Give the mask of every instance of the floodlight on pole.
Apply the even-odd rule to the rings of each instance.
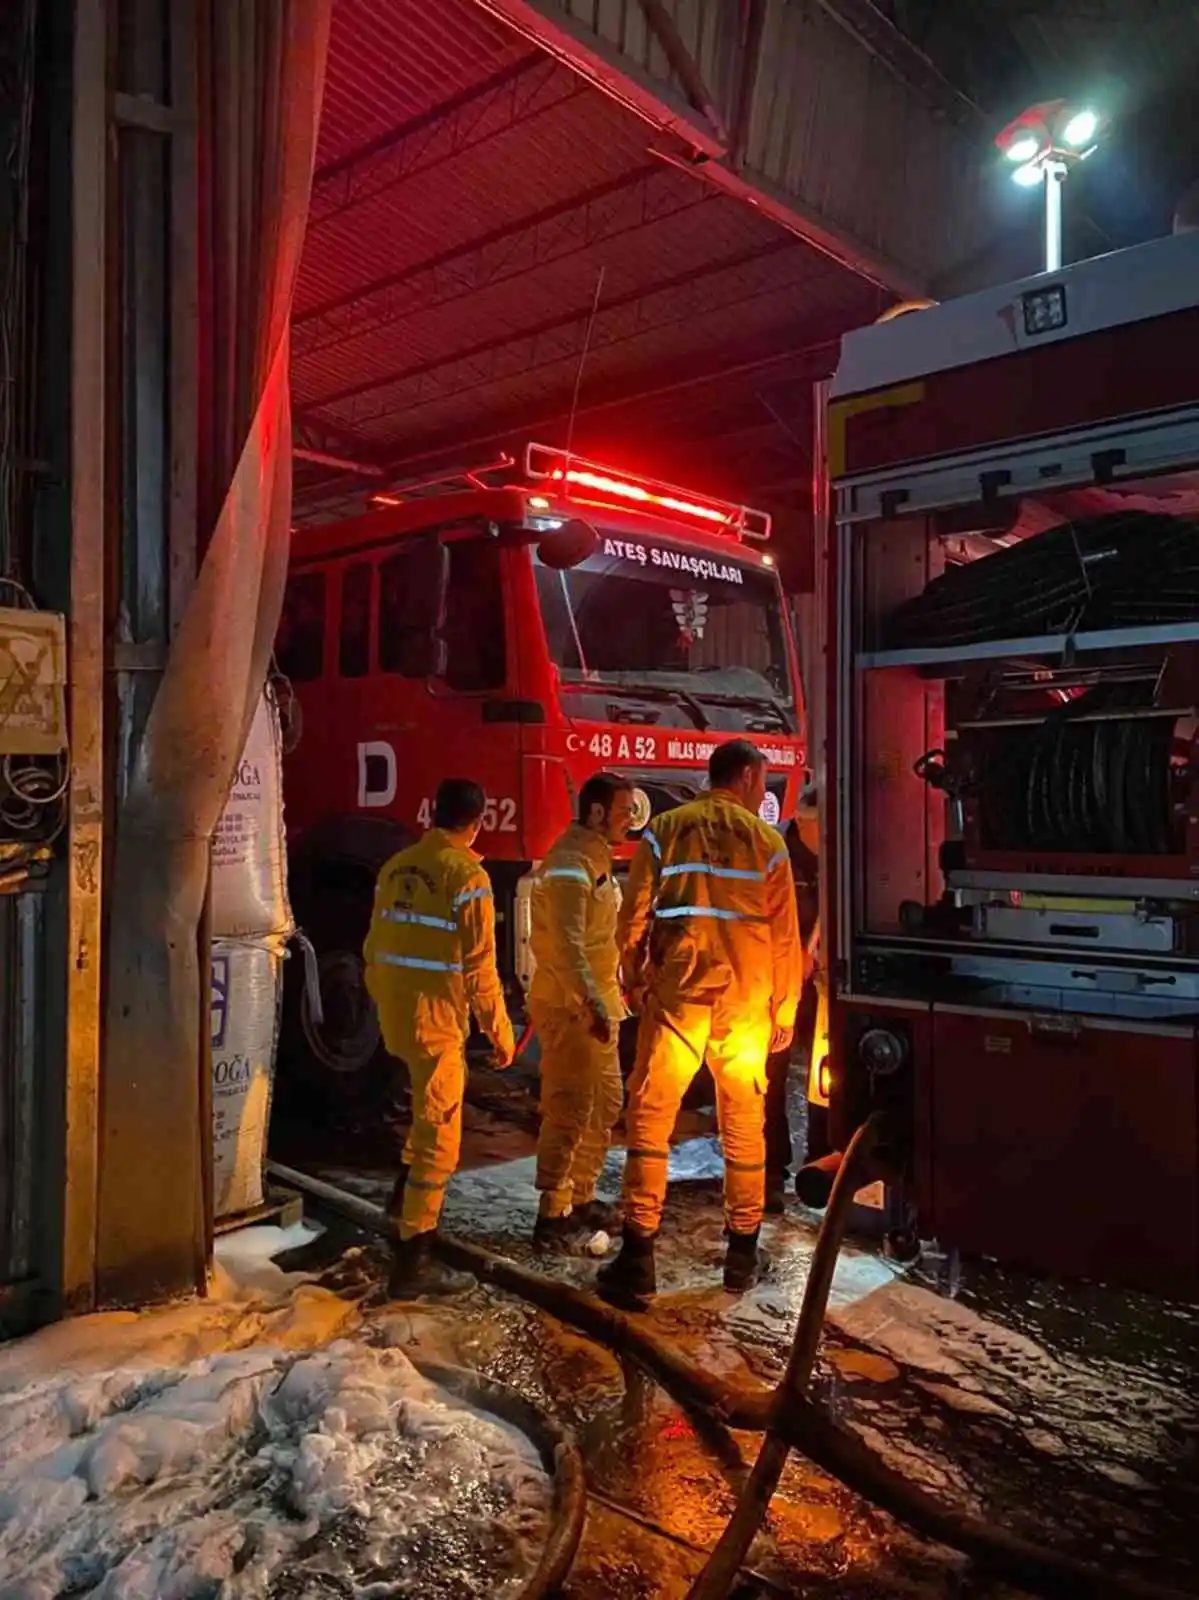
[[[1062,133],[1062,137],[1066,144],[1076,149],[1080,149],[1091,144],[1098,129],[1098,118],[1092,110],[1082,110],[1074,114],[1066,124]]]
[[[1056,271],[1062,266],[1062,189],[1072,165],[1090,156],[1097,147],[1095,141],[1101,122],[1095,111],[1060,100],[1040,103],[1018,116],[997,136],[995,143],[1013,167],[1012,178],[1019,186],[1029,188],[1045,184],[1045,271]]]

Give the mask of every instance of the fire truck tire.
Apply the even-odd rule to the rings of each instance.
[[[287,962],[280,1053],[282,1069],[331,1102],[361,1101],[384,1093],[396,1069],[383,1046],[374,1006],[366,991],[361,950],[370,922],[371,898],[359,892],[327,890],[315,896],[304,910],[303,928],[315,948],[324,1016],[319,1026],[312,1017],[302,961]]]

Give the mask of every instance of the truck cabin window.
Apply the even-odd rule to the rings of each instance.
[[[440,677],[450,689],[465,693],[501,688],[506,680],[506,645],[504,621],[501,554],[498,540],[485,536],[446,539],[419,537],[381,564],[379,594],[379,669],[413,678]]]
[[[633,694],[639,689],[660,697],[673,693],[701,709],[712,726],[720,726],[726,711],[749,712],[762,730],[795,731],[794,706],[782,619],[782,595],[774,575],[735,559],[672,544],[604,533],[599,553],[573,569],[562,573],[542,566],[534,556],[536,579],[549,650],[565,685],[604,685]]]
[[[341,607],[339,645],[339,671],[341,676],[352,678],[365,676],[370,670],[370,616],[372,581],[372,566],[366,562],[360,562],[343,569],[341,584]]]
[[[450,561],[445,613],[441,632],[445,647],[445,677],[448,687],[465,693],[501,689],[506,681],[506,653],[500,544],[493,536],[453,541],[449,546]]]
[[[276,656],[281,672],[292,681],[300,684],[321,678],[324,668],[326,609],[326,576],[322,571],[294,574],[288,581],[276,644]]]
[[[380,671],[412,678],[426,678],[436,670],[435,634],[441,612],[445,551],[436,536],[419,536],[406,541],[379,566],[378,627],[378,659]]]

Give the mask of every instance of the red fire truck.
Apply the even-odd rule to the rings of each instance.
[[[1199,1295],[1199,361],[1199,232],[1164,239],[935,307],[846,337],[826,416],[831,496],[824,565],[829,636],[823,826],[826,860],[823,924],[830,979],[829,1122],[837,1149],[873,1107],[890,1107],[895,1134],[887,1165],[892,1220],[970,1255],[1189,1298]]]
[[[361,951],[378,866],[431,821],[431,800],[442,776],[471,776],[489,797],[480,844],[495,888],[501,964],[516,1004],[529,977],[528,916],[532,869],[572,816],[579,787],[593,773],[612,769],[636,778],[639,828],[701,789],[711,748],[729,736],[751,737],[769,759],[767,819],[781,824],[794,813],[804,771],[804,718],[795,650],[773,557],[760,546],[771,534],[769,515],[609,468],[553,448],[530,445],[519,465],[508,460],[456,489],[386,506],[360,519],[296,532],[277,655],[295,700],[285,772],[292,894],[298,919],[317,949],[323,1019],[314,1023],[302,983],[290,985],[289,1044],[313,1073],[361,1082],[380,1052],[377,1025],[362,983]]]

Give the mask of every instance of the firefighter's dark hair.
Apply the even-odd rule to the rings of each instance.
[[[586,825],[592,805],[600,805],[606,818],[617,794],[632,792],[634,785],[630,779],[615,774],[599,773],[587,779],[580,790],[578,800],[578,821]]]
[[[481,786],[472,780],[460,778],[447,778],[438,785],[434,805],[434,825],[454,832],[466,829],[482,818],[486,803],[486,796]]]
[[[726,787],[734,783],[748,770],[756,771],[766,764],[764,756],[751,742],[741,739],[733,739],[719,745],[712,751],[708,765],[709,784],[713,787]]]

